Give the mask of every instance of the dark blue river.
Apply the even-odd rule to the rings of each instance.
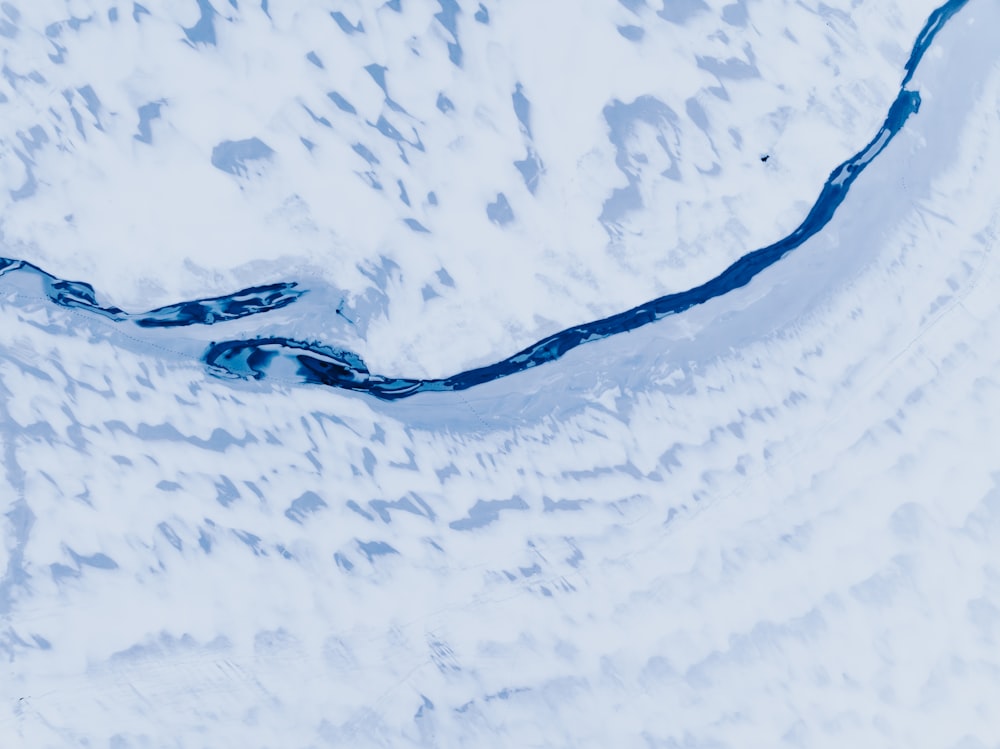
[[[892,140],[921,105],[919,94],[906,88],[934,37],[969,0],[950,0],[932,13],[918,36],[906,65],[900,90],[877,134],[864,148],[832,171],[806,218],[790,234],[772,244],[746,254],[715,277],[689,290],[659,297],[628,310],[555,333],[498,362],[439,379],[392,378],[371,373],[357,354],[330,346],[279,336],[213,342],[201,357],[211,373],[221,377],[262,380],[279,365],[284,378],[290,367],[301,382],[363,392],[384,400],[401,399],[421,392],[464,390],[550,362],[582,344],[631,331],[747,285],[754,277],[825,228],[845,199],[853,183]],[[61,280],[25,261],[0,257],[0,277],[8,273],[31,273],[41,277],[47,297],[58,306],[88,311],[115,322],[129,322],[148,329],[212,324],[264,313],[293,304],[306,292],[293,282],[254,286],[227,296],[193,300],[140,313],[129,313],[113,306],[102,306],[90,284]]]

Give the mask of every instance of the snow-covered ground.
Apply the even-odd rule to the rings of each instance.
[[[395,404],[313,386],[219,380],[205,373],[197,343],[215,332],[136,332],[31,295],[17,273],[0,276],[0,513],[0,747],[626,746],[989,747],[1000,745],[1000,462],[995,414],[1000,413],[1000,190],[1000,53],[995,0],[971,0],[937,36],[911,82],[922,108],[859,179],[827,228],[745,287],[642,329],[579,347],[558,361],[460,393],[425,393]],[[3,257],[27,259],[59,277],[92,282],[103,302],[138,310],[266,282],[296,280],[330,307],[313,321],[274,311],[272,327],[349,346],[380,372],[437,376],[501,358],[551,332],[704,282],[747,252],[784,236],[804,218],[831,170],[870,141],[899,90],[908,54],[935,3],[632,2],[372,3],[159,1],[136,5],[15,0],[0,4]]]
[[[11,254],[37,263],[59,277],[89,281],[113,303],[135,310],[275,280],[324,280],[339,289],[354,327],[339,332],[376,370],[436,377],[516,350],[550,332],[704,281],[741,255],[788,232],[801,220],[830,170],[869,140],[895,95],[910,46],[937,0],[853,2],[746,2],[566,0],[485,4],[409,0],[395,3],[172,0],[130,7],[120,2],[36,0],[3,5],[4,48],[0,228]],[[235,143],[268,158],[240,161]]]

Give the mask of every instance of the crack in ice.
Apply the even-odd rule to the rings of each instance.
[[[211,373],[224,378],[262,380],[270,376],[291,374],[297,381],[366,393],[382,400],[399,400],[422,392],[461,391],[551,362],[581,345],[640,328],[746,286],[753,278],[827,227],[849,192],[851,185],[894,138],[921,104],[920,94],[907,88],[933,39],[969,0],[950,0],[931,13],[913,45],[899,92],[877,134],[863,149],[832,170],[811,210],[799,226],[784,238],[741,257],[713,279],[685,291],[662,296],[619,313],[559,331],[498,362],[442,378],[389,377],[371,373],[360,356],[348,350],[289,337],[274,336],[213,342],[200,357]],[[145,328],[155,328],[207,325],[275,310],[292,304],[306,292],[292,282],[251,287],[226,296],[195,300],[162,307],[143,313],[129,313],[113,306],[101,306],[90,284],[62,280],[25,261],[0,257],[0,276],[21,270],[41,276],[48,299],[59,306],[90,311],[117,323],[128,321]]]

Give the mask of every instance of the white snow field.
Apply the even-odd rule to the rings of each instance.
[[[807,215],[833,169],[872,142],[900,91],[912,49],[941,1],[639,0],[146,1],[4,0],[0,11],[0,749],[204,747],[880,747],[1000,747],[1000,170],[1000,3],[969,0],[938,30],[905,88],[920,93],[920,108],[857,179],[827,226],[746,285],[636,330],[589,342],[546,364],[459,392],[425,392],[397,402],[277,375],[245,380],[215,376],[200,359],[207,342],[273,333],[351,349],[378,373],[435,378],[498,361],[548,335],[708,281],[745,254],[789,235]],[[54,302],[55,277],[94,284],[101,305],[139,311],[264,283],[298,281],[303,302],[220,324],[146,330],[83,305]]]

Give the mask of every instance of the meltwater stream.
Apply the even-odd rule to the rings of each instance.
[[[250,287],[229,295],[188,301],[162,307],[141,313],[129,313],[115,306],[103,306],[98,303],[94,288],[88,283],[62,280],[26,261],[0,257],[0,277],[9,273],[22,272],[31,274],[40,280],[46,296],[50,301],[62,307],[88,311],[114,322],[130,321],[143,328],[161,328],[211,324],[232,320],[281,308],[293,303],[305,292],[298,289],[295,282],[277,283]]]
[[[430,391],[461,391],[559,359],[569,351],[585,343],[628,332],[746,286],[755,276],[810,239],[828,225],[858,176],[881,153],[920,106],[920,94],[906,88],[935,36],[969,0],[949,0],[930,15],[913,47],[898,94],[876,136],[863,149],[833,170],[806,218],[793,232],[775,243],[746,254],[714,278],[687,291],[666,295],[613,315],[557,332],[498,362],[439,379],[395,378],[371,373],[358,354],[330,346],[279,336],[213,342],[201,357],[211,373],[225,378],[262,380],[279,371],[284,379],[291,372],[299,381],[367,393],[383,400],[395,400]],[[187,301],[141,313],[129,313],[113,306],[101,306],[90,284],[61,280],[26,261],[0,257],[0,276],[15,273],[31,273],[41,279],[47,298],[58,306],[91,312],[115,323],[131,323],[145,329],[213,324],[260,314],[293,304],[306,292],[293,282],[251,287],[226,296]]]

